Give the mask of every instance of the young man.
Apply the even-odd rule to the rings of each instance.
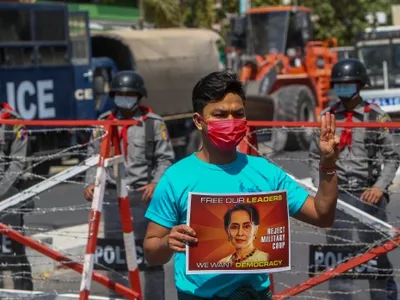
[[[338,141],[335,137],[335,120],[333,115],[328,114],[322,118],[320,148],[322,154],[321,159],[320,185],[316,198],[312,197],[283,171],[278,167],[261,157],[248,156],[237,152],[236,148],[246,133],[245,96],[242,84],[236,80],[236,74],[226,71],[212,73],[200,80],[194,88],[192,98],[195,113],[193,118],[196,126],[202,135],[202,149],[170,167],[159,181],[151,203],[145,215],[150,220],[144,244],[146,258],[150,264],[166,264],[175,252],[175,279],[179,300],[225,298],[234,297],[239,300],[250,299],[273,299],[269,290],[270,281],[267,274],[252,274],[246,275],[222,274],[187,275],[185,271],[185,248],[187,243],[196,243],[196,232],[186,225],[186,218],[189,192],[220,193],[245,193],[257,191],[264,192],[280,190],[286,190],[288,195],[289,214],[300,220],[321,227],[330,226],[334,219],[337,195],[337,178],[335,172],[335,164],[337,157],[337,145]],[[243,286],[251,283],[250,289]],[[249,296],[239,296],[249,292]]]
[[[389,201],[388,188],[394,178],[399,165],[400,158],[394,147],[393,137],[389,130],[377,129],[354,128],[341,130],[341,137],[339,147],[340,151],[337,165],[338,171],[339,199],[360,209],[367,213],[387,222],[386,207]],[[390,121],[389,116],[376,105],[371,105],[363,100],[360,96],[360,90],[366,85],[371,85],[365,66],[358,59],[344,59],[334,65],[331,76],[331,85],[339,101],[328,107],[322,113],[330,112],[335,115],[338,121],[357,122],[385,122]],[[353,227],[356,227],[361,242],[371,244],[383,237],[379,232],[372,232],[372,229],[339,210],[332,228],[326,232],[326,236],[328,244],[344,244],[353,239]],[[397,299],[397,287],[393,275],[393,267],[385,254],[381,259],[383,265],[381,265],[380,276],[369,280],[371,300]],[[330,299],[352,300],[354,292],[354,279],[335,279],[328,281],[331,292]],[[317,135],[310,146],[311,167],[310,171],[314,184],[318,185],[318,163],[320,154]],[[383,158],[383,170],[382,163],[377,158],[380,153]],[[382,276],[384,271],[388,276]]]

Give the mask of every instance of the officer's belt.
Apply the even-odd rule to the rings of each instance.
[[[349,181],[345,181],[339,180],[338,184],[340,188],[349,191],[362,191],[369,187],[368,182],[365,180],[359,180],[351,181],[350,180],[351,184],[349,184]]]
[[[139,188],[143,187],[145,185],[138,184],[135,184],[131,185],[127,185],[128,192],[129,191],[133,191],[138,189]],[[117,189],[117,185],[116,184],[108,183],[106,185],[106,189]]]

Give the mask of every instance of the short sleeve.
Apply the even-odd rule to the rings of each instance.
[[[155,223],[167,228],[171,228],[179,224],[179,214],[177,208],[178,208],[171,184],[166,174],[164,174],[159,181],[156,186],[152,199],[146,212],[145,217]]]
[[[287,194],[289,211],[290,216],[294,216],[301,208],[309,195],[307,191],[303,187],[290,177],[283,170],[276,166],[277,176],[277,190],[286,190]]]

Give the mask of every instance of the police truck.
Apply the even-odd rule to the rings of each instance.
[[[191,28],[136,30],[130,27],[106,31],[90,32],[87,11],[70,12],[66,4],[58,3],[0,3],[0,101],[7,102],[26,120],[96,120],[102,113],[114,107],[108,96],[109,85],[114,73],[124,70],[134,70],[140,73],[145,81],[150,96],[142,104],[151,107],[154,112],[164,117],[178,158],[184,157],[192,134],[197,128],[193,127],[191,93],[196,82],[203,76],[220,68],[220,57],[217,44],[221,36],[211,30]],[[49,156],[69,147],[87,142],[90,137],[90,130],[32,130],[29,140],[29,156]],[[37,165],[34,173],[47,174],[51,165],[59,165],[59,159],[51,159]],[[40,126],[36,129],[44,129]]]
[[[366,86],[361,92],[361,96],[368,102],[377,104],[395,120],[400,120],[400,26],[381,26],[374,28],[368,28],[357,38],[356,47],[357,57],[363,62],[367,69],[371,82],[371,86]]]

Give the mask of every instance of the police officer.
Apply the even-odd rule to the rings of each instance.
[[[348,129],[337,128],[337,134],[340,138],[339,148],[340,152],[337,168],[339,183],[339,199],[344,201],[382,220],[387,221],[386,207],[389,201],[388,189],[399,166],[399,156],[393,148],[393,138],[390,131],[386,129],[362,129],[358,128]],[[338,122],[390,122],[389,116],[376,105],[365,102],[360,95],[360,90],[366,85],[370,85],[370,81],[365,67],[358,59],[343,59],[334,65],[331,75],[331,87],[338,98],[337,102],[332,104],[323,111],[321,115],[329,111],[335,115]],[[352,243],[352,231],[354,225],[362,243],[370,244],[382,238],[379,233],[357,221],[341,211],[336,211],[336,220],[332,228],[327,231],[327,243],[334,244]],[[397,299],[397,288],[393,276],[393,269],[386,255],[382,257],[381,276],[369,280],[371,300]],[[329,281],[331,299],[351,300],[354,293],[353,279],[334,279]],[[319,180],[318,171],[319,152],[316,138],[310,145],[311,175],[314,185],[318,186]],[[383,157],[383,170],[378,160],[378,153]]]
[[[141,105],[141,100],[148,95],[143,78],[138,73],[131,71],[124,71],[116,74],[111,83],[110,97],[114,100],[115,107],[112,111],[102,114],[99,119],[121,119],[128,120],[132,119],[140,121],[140,125],[126,126],[119,128],[122,151],[125,157],[126,179],[131,205],[131,213],[133,217],[135,238],[137,239],[136,245],[140,244],[140,240],[144,240],[148,221],[144,216],[148,204],[152,197],[156,184],[168,167],[172,165],[175,159],[173,150],[166,126],[161,117],[155,114],[147,107]],[[105,238],[123,238],[118,207],[115,179],[112,170],[108,170],[106,193],[104,200],[105,204],[102,223]],[[164,272],[162,266],[149,268],[141,274],[141,278],[145,278],[141,282],[145,300],[164,300]],[[85,190],[85,198],[90,201],[92,200],[94,188],[95,169],[90,169],[86,175],[86,182],[89,184]],[[88,154],[93,155],[99,152],[100,139],[88,145]],[[129,284],[114,273],[110,273],[109,276],[120,283]],[[97,138],[101,132],[95,131],[92,138]]]
[[[2,124],[0,128],[0,201],[8,198],[18,193],[18,184],[25,165],[23,158],[27,156],[27,145],[28,145],[26,128],[22,125],[6,125]],[[4,271],[11,271],[14,285],[14,289],[25,290],[33,290],[31,267],[25,252],[25,246],[13,240],[6,238],[5,245],[3,244],[0,260],[1,264],[0,269],[5,276]],[[0,212],[0,222],[12,227],[16,230],[23,233],[24,220],[23,219],[23,209],[28,208],[26,202],[16,207],[12,207],[18,212]],[[19,115],[5,102],[0,105],[0,119],[21,119]],[[0,288],[4,287],[3,277],[0,277]]]

